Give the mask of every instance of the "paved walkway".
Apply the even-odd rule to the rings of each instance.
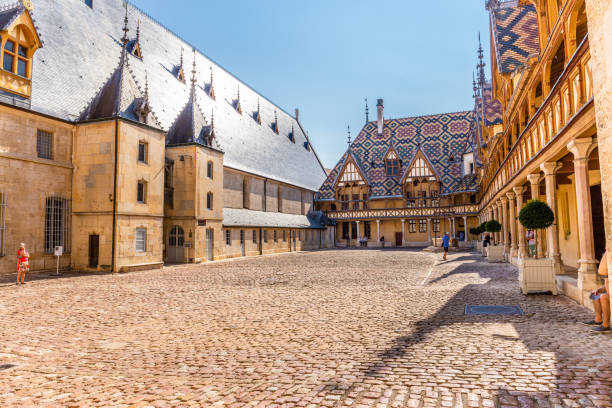
[[[463,253],[451,254],[447,263],[440,263],[441,255],[407,251],[343,250],[273,256],[120,275],[75,276],[61,279],[33,281],[22,287],[0,286],[0,407],[81,407],[252,406],[265,407],[435,407],[551,406],[556,407],[612,406],[612,335],[591,334],[580,322],[590,317],[588,311],[562,296],[521,296],[511,266],[484,264],[479,257]],[[525,316],[464,316],[465,304],[520,305]]]

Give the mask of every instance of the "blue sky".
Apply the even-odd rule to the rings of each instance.
[[[371,120],[375,119],[376,99],[383,98],[385,102],[385,117],[392,118],[472,109],[472,73],[476,64],[477,36],[481,32],[486,55],[489,50],[488,16],[483,0],[427,0],[258,0],[132,0],[132,2],[286,111],[292,113],[296,107],[300,109],[300,119],[310,136],[317,152],[326,167],[332,167],[346,149],[346,128],[349,123],[354,137],[365,123],[364,98],[368,96]]]

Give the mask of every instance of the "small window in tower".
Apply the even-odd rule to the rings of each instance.
[[[213,179],[213,163],[214,162],[210,161],[208,162],[207,163],[207,176],[209,179]]]
[[[212,192],[208,192],[207,194],[207,198],[206,202],[207,204],[207,208],[208,210],[212,210],[213,208],[213,194]]]
[[[138,145],[138,161],[143,163],[147,163],[148,161],[148,146],[146,142],[145,142],[140,141]]]
[[[139,181],[137,185],[137,202],[142,204],[146,203],[146,182],[144,181]]]

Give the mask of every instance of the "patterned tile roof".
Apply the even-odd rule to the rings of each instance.
[[[471,126],[473,111],[452,113],[386,120],[383,134],[378,137],[377,122],[367,123],[337,164],[332,170],[321,187],[317,196],[317,200],[330,200],[335,198],[334,184],[349,155],[357,156],[361,167],[367,176],[372,198],[402,197],[403,193],[400,182],[416,154],[420,149],[432,165],[442,181],[442,194],[450,194],[456,191],[463,181],[463,168],[462,155],[471,139]],[[387,177],[385,171],[384,156],[392,145],[401,160],[401,177]],[[455,161],[450,161],[451,155]]]
[[[486,126],[491,126],[493,125],[502,124],[502,106],[500,101],[492,98],[492,90],[490,84],[485,87],[484,94],[484,122]]]
[[[494,33],[493,37],[498,64],[498,69],[503,73],[508,73],[513,71],[518,67],[526,63],[528,56],[539,52],[538,21],[535,6],[531,5],[520,6],[513,2],[506,2],[499,5],[491,7],[491,16]]]
[[[92,9],[78,0],[34,0],[33,14],[45,40],[44,46],[35,53],[33,65],[31,110],[72,121],[76,120],[107,81],[117,66],[121,53],[124,17],[123,0],[96,0]],[[200,52],[196,52],[197,76],[196,96],[201,109],[208,120],[214,110],[216,138],[224,152],[226,166],[316,191],[325,178],[325,172],[314,150],[305,148],[307,135],[298,121]],[[143,59],[128,54],[131,72],[137,84],[145,84],[145,72],[148,76],[150,104],[164,130],[168,130],[187,102],[191,83],[179,81],[172,73],[180,59],[181,49],[185,49],[185,65],[190,66],[192,46],[135,7],[128,5],[130,42],[136,37],[136,26],[140,19],[140,45]],[[240,85],[242,114],[238,113],[231,104]],[[215,99],[209,96],[211,69],[214,74]],[[277,111],[279,134],[273,131],[274,111]],[[261,125],[253,118],[260,101]],[[295,143],[287,137],[293,126]],[[5,0],[0,0],[0,6],[11,4]]]

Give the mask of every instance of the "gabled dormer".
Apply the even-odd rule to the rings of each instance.
[[[181,52],[179,65],[175,66],[174,73],[175,75],[178,80],[184,83],[186,82],[184,70],[183,66],[184,60],[183,55],[184,51],[181,47]]]
[[[384,157],[385,171],[385,175],[388,177],[400,177],[400,169],[401,167],[400,158],[395,149],[391,146],[387,151]]]
[[[32,61],[35,52],[43,46],[31,15],[32,3],[28,0],[0,9],[0,28],[2,69],[0,73],[0,90],[19,95],[28,99],[31,95]]]
[[[365,173],[359,165],[357,160],[351,152],[349,152],[344,164],[340,171],[336,180],[335,187],[341,188],[348,186],[364,186],[368,184],[366,179]]]
[[[423,182],[432,182],[439,181],[439,178],[432,164],[420,148],[411,163],[408,167],[403,178],[403,183],[413,183],[414,181]]]
[[[407,206],[411,207],[415,206],[420,207],[436,207],[439,203],[438,199],[441,187],[440,178],[433,165],[420,148],[419,148],[412,161],[406,170],[402,178],[403,194],[407,201]]]
[[[139,19],[137,27],[136,38],[128,43],[128,51],[133,55],[139,59],[142,59],[142,51],[140,43],[140,21]]]

